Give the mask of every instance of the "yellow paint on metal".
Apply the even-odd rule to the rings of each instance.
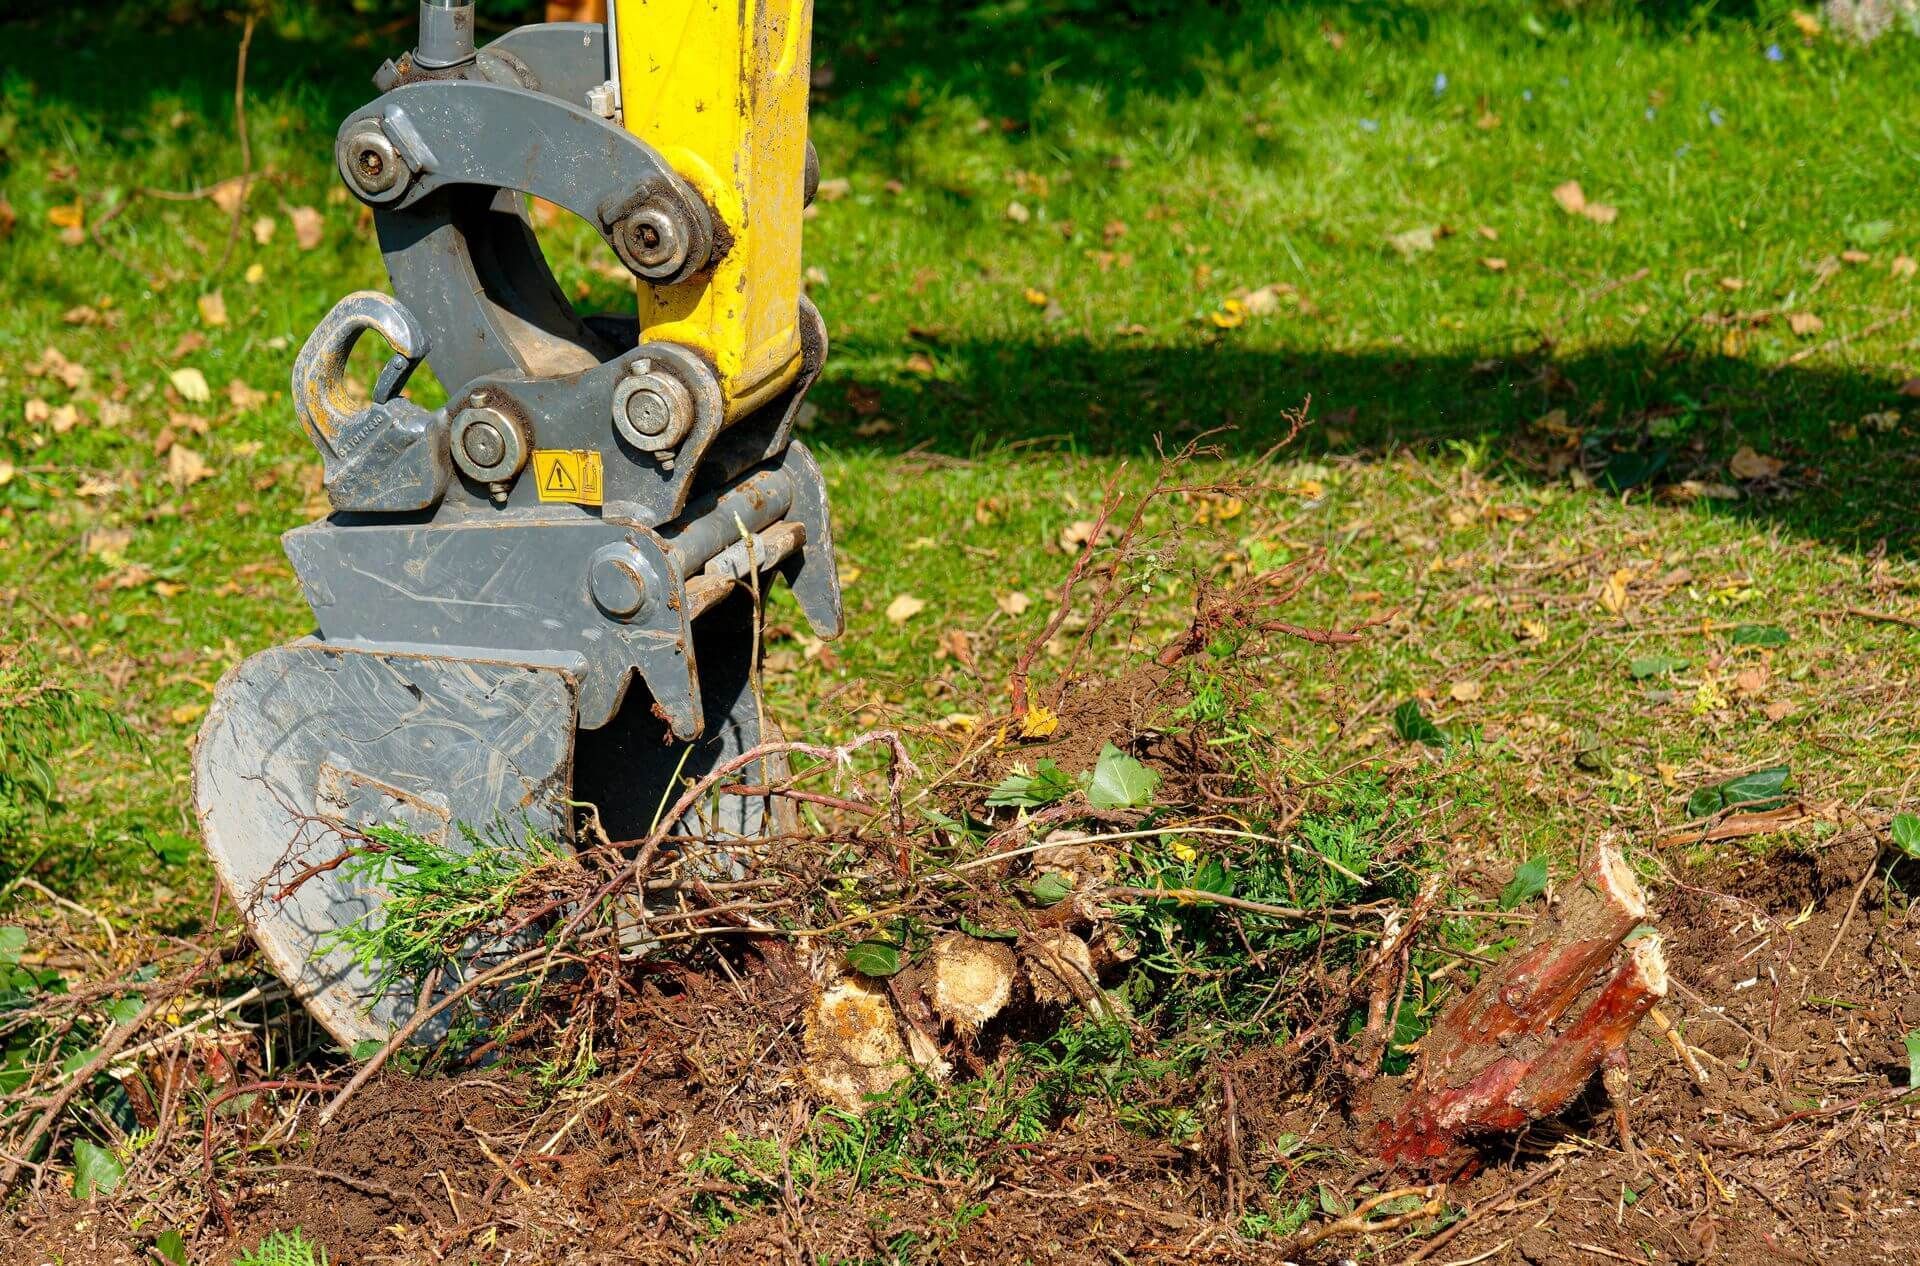
[[[602,505],[604,483],[602,454],[595,450],[566,450],[536,449],[531,453],[538,495],[541,501],[597,506]]]
[[[624,126],[654,147],[718,214],[717,236],[725,251],[717,265],[676,286],[639,286],[640,337],[686,344],[713,358],[730,418],[749,412],[794,380],[802,354],[796,313],[801,291],[800,249],[813,0],[614,0]]]

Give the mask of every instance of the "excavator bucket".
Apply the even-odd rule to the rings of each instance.
[[[589,819],[614,842],[643,837],[685,781],[754,748],[768,734],[751,686],[765,589],[783,578],[818,636],[837,637],[843,624],[823,478],[791,426],[827,352],[824,325],[799,288],[798,216],[818,177],[804,134],[809,4],[741,7],[733,40],[691,24],[641,23],[663,0],[618,3],[631,32],[681,30],[673,57],[641,57],[597,23],[524,26],[476,49],[472,5],[423,0],[418,46],[379,68],[380,95],[341,125],[334,156],[347,188],[371,209],[394,293],[359,292],[342,299],[311,334],[293,365],[294,412],[319,453],[332,514],[287,534],[284,545],[315,616],[313,636],[251,656],[221,680],[195,750],[195,793],[205,846],[265,955],[329,1032],[346,1044],[388,1036],[418,1005],[340,943],[340,929],[378,920],[384,895],[351,860],[373,826],[395,827],[456,850],[506,831],[570,845]],[[638,313],[588,317],[573,310],[540,251],[527,199],[543,199],[589,222],[637,281]],[[716,795],[675,825],[679,833],[717,842],[767,833],[769,801]],[[353,346],[371,332],[393,350],[368,402],[357,401],[342,379]],[[744,82],[725,127],[686,109],[679,93]],[[430,412],[403,393],[423,362],[447,390],[448,404]],[[770,757],[739,772],[747,784],[778,776],[785,764]],[[622,94],[621,67],[650,67],[644,92]]]

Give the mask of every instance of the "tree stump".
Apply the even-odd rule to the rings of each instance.
[[[1476,1138],[1513,1131],[1565,1109],[1604,1064],[1624,1058],[1625,1045],[1642,1018],[1668,992],[1665,961],[1659,934],[1646,926],[1647,910],[1642,891],[1615,846],[1603,843],[1577,883],[1560,895],[1518,948],[1486,972],[1470,993],[1449,1003],[1420,1042],[1414,1074],[1375,1099],[1377,1118],[1368,1135],[1372,1152],[1387,1163],[1435,1169],[1466,1159],[1468,1145]]]

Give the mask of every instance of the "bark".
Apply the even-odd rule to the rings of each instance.
[[[1607,1060],[1622,1051],[1638,1023],[1666,992],[1665,958],[1657,932],[1622,943],[1648,916],[1643,896],[1615,847],[1602,845],[1592,865],[1533,928],[1527,942],[1486,973],[1470,994],[1445,1008],[1422,1043],[1416,1071],[1372,1129],[1373,1151],[1391,1163],[1433,1166],[1464,1157],[1467,1144],[1478,1137],[1514,1131],[1566,1108]]]

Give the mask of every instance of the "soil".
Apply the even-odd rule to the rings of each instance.
[[[229,1242],[214,1222],[199,1239],[222,1261],[272,1228],[300,1227],[326,1245],[336,1263],[460,1260],[629,1263],[890,1260],[893,1245],[916,1244],[915,1259],[947,1262],[1275,1261],[1275,1248],[1234,1235],[1237,1213],[1290,1210],[1303,1198],[1342,1208],[1364,1183],[1380,1189],[1418,1180],[1380,1173],[1354,1155],[1355,1130],[1324,1092],[1281,1093],[1272,1050],[1246,1050],[1209,1068],[1191,1089],[1212,1123],[1189,1145],[1143,1138],[1090,1108],[1033,1144],[1002,1144],[977,1157],[978,1171],[866,1187],[789,1172],[702,1174],[688,1164],[727,1136],[793,1141],[814,1112],[795,1071],[806,980],[793,962],[743,960],[733,980],[666,971],[648,982],[641,1041],[581,1091],[555,1094],[530,1075],[481,1070],[439,1080],[393,1075],[372,1085],[303,1151],[252,1156],[244,1173],[223,1174],[238,1235]],[[1622,1150],[1613,1111],[1597,1089],[1565,1116],[1491,1148],[1447,1199],[1468,1212],[1446,1231],[1332,1238],[1293,1260],[1480,1261],[1548,1266],[1606,1261],[1848,1264],[1910,1260],[1920,1222],[1920,1116],[1894,1101],[1909,1077],[1902,1037],[1920,1026],[1914,929],[1888,916],[1877,883],[1857,884],[1874,859],[1861,843],[1751,857],[1704,872],[1674,871],[1651,885],[1678,987],[1665,1005],[1706,1078],[1698,1081],[1655,1025],[1644,1025],[1632,1049],[1631,1155]],[[122,1212],[56,1201],[31,1205],[0,1231],[0,1261],[143,1261]]]

